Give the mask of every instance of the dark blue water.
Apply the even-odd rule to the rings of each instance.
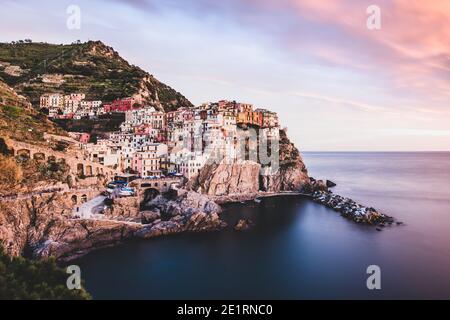
[[[231,231],[203,234],[185,234],[128,243],[120,246],[95,252],[77,261],[81,268],[86,287],[97,298],[184,299],[228,299],[266,299],[355,298],[369,299],[386,298],[450,298],[450,153],[305,153],[304,158],[311,176],[330,179],[338,183],[335,192],[376,208],[405,222],[405,226],[387,228],[382,232],[348,221],[335,212],[305,199],[294,197],[264,199],[261,204],[251,203],[245,206],[239,204],[226,206],[222,217],[232,224],[243,216],[253,219],[256,225],[251,231],[243,233]],[[366,286],[366,267],[373,264],[381,267],[381,290],[368,290]]]

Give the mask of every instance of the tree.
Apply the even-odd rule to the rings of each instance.
[[[58,266],[53,258],[43,261],[35,261],[20,257],[10,257],[6,255],[2,246],[0,244],[0,300],[25,299],[30,299],[34,300],[41,299],[47,299],[54,300],[58,299],[85,300],[92,298],[84,288],[78,290],[69,290],[65,284],[69,275],[64,270]]]
[[[45,107],[44,107],[39,110],[42,114],[43,114],[48,116],[49,114],[49,109]]]

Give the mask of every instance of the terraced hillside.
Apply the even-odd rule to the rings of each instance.
[[[115,50],[99,41],[91,41],[84,43],[75,43],[67,45],[60,45],[44,43],[23,42],[17,43],[0,43],[0,77],[19,93],[29,98],[33,105],[38,105],[40,95],[46,92],[59,92],[63,93],[82,92],[87,93],[87,99],[97,99],[108,102],[121,97],[132,96],[140,99],[146,104],[169,111],[181,107],[192,107],[191,103],[181,94],[138,67],[130,64],[119,55]]]
[[[0,138],[11,138],[15,140],[29,142],[43,142],[43,137],[45,132],[52,134],[65,135],[68,134],[55,124],[48,120],[46,116],[38,112],[32,108],[30,102],[24,97],[19,95],[10,87],[0,80]]]

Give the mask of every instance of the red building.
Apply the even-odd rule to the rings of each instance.
[[[208,113],[207,112],[206,110],[201,110],[200,113],[200,117],[202,120],[206,120],[207,118]]]
[[[159,130],[156,140],[158,142],[163,143],[167,143],[167,130]]]
[[[176,117],[176,115],[178,111],[170,111],[166,113],[166,118],[167,124],[170,124],[174,122]]]
[[[130,98],[117,99],[111,103],[109,104],[105,104],[104,107],[104,111],[107,112],[125,112],[132,109],[134,104],[135,104],[135,100],[134,99],[129,97]]]

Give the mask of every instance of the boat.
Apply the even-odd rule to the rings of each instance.
[[[255,201],[253,202],[260,203],[261,203],[262,200],[257,198],[253,200]]]

